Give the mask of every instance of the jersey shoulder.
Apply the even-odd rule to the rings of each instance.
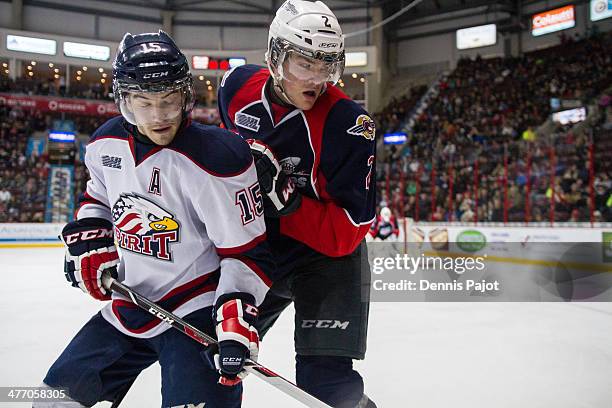
[[[255,74],[268,73],[268,69],[266,67],[253,64],[247,64],[230,69],[225,73],[222,79],[221,84],[221,88],[229,84],[242,83],[246,82],[250,78]]]
[[[170,148],[186,156],[203,170],[217,177],[231,177],[241,174],[249,168],[253,160],[249,145],[241,136],[227,130],[214,126],[205,125],[197,122],[192,122],[179,137],[174,140]]]
[[[265,83],[265,81],[269,76],[269,70],[265,67],[251,64],[247,64],[232,69],[225,73],[220,84],[219,91],[219,96],[228,103],[236,92],[246,86],[253,86],[257,82]]]
[[[234,128],[233,121],[233,112],[261,98],[262,89],[270,75],[268,69],[264,67],[256,65],[249,64],[234,68],[225,74],[218,90],[218,108],[223,125],[228,129]]]
[[[323,97],[328,98],[331,105],[331,109],[334,110],[334,114],[338,114],[343,113],[342,117],[351,119],[360,115],[369,115],[365,109],[359,104],[350,98],[336,86],[329,86]]]
[[[368,144],[374,141],[376,132],[375,123],[366,110],[361,105],[349,98],[334,87],[332,87],[330,98],[335,99],[326,117],[323,134],[324,138],[330,138],[337,139],[338,142],[345,142],[358,141],[364,144]],[[354,145],[353,142],[348,144]]]
[[[89,143],[102,139],[108,138],[115,139],[123,139],[127,140],[129,137],[129,135],[123,124],[123,116],[116,116],[106,121],[104,124],[103,124],[91,135]]]

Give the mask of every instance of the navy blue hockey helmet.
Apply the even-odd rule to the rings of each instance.
[[[169,35],[160,29],[158,33],[146,33],[134,35],[127,32],[120,43],[116,57],[113,63],[113,91],[115,102],[122,113],[130,123],[136,124],[126,108],[126,95],[131,92],[168,92],[176,90],[182,91],[184,98],[182,115],[186,117],[194,107],[195,101],[193,82],[187,59]]]

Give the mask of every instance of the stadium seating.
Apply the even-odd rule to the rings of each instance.
[[[557,98],[580,100],[584,103],[600,97],[600,109],[609,109],[609,97],[599,94],[612,85],[611,37],[607,34],[575,42],[567,40],[560,46],[526,54],[522,58],[465,59],[460,61],[454,71],[439,83],[440,92],[417,118],[408,146],[387,156],[385,163],[379,163],[377,176],[380,202],[393,205],[399,215],[427,221],[551,221],[590,221],[592,213],[596,221],[612,221],[609,196],[612,191],[610,172],[612,137],[606,128],[610,122],[605,113],[596,125],[576,132],[571,126],[558,126],[550,131],[539,134],[538,129],[548,118],[551,112],[550,99]],[[403,129],[410,116],[396,118],[388,114],[377,118],[380,132]],[[591,142],[594,155],[594,174],[590,174],[589,159]],[[595,208],[591,211],[590,181],[595,189]],[[396,109],[393,104],[382,112]]]
[[[377,185],[381,204],[391,205],[400,217],[405,216],[424,221],[560,222],[567,221],[612,221],[612,120],[610,90],[612,78],[612,44],[610,33],[575,42],[565,38],[563,45],[526,54],[520,58],[462,59],[456,69],[438,83],[439,92],[420,113],[415,114],[415,106],[427,90],[426,86],[414,87],[402,98],[394,99],[385,109],[375,114],[379,134],[405,130],[409,119],[415,119],[407,146],[388,149],[377,166]],[[44,222],[45,194],[49,165],[46,156],[25,157],[27,138],[33,131],[47,131],[55,115],[41,112],[25,112],[0,105],[0,222]],[[42,81],[29,78],[12,81],[4,77],[0,81],[0,92],[110,100],[108,89],[101,86],[73,85],[68,91],[53,81]],[[551,114],[550,98],[570,99],[596,103],[602,114],[588,126],[576,127],[557,125],[544,131],[540,129]],[[90,135],[105,118],[70,115],[79,132]],[[75,166],[75,195],[84,188],[88,177],[86,167],[77,159]]]
[[[42,115],[27,115],[21,111],[0,106],[0,222],[43,222],[46,199],[48,166],[46,157],[26,156],[26,144],[28,135],[34,130],[42,127]]]

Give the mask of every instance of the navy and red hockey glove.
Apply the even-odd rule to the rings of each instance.
[[[109,300],[111,296],[109,291],[102,286],[101,279],[103,273],[108,272],[113,278],[117,278],[116,266],[120,263],[117,250],[113,240],[113,224],[107,220],[100,218],[86,218],[70,222],[64,226],[60,237],[66,246],[66,252],[64,270],[66,279],[71,283],[73,287],[77,287],[99,300]]]
[[[221,296],[216,303],[214,317],[216,324],[216,332],[219,343],[219,353],[214,355],[214,364],[221,376],[218,383],[229,386],[237,385],[248,373],[242,369],[247,358],[257,362],[259,347],[259,338],[258,333],[254,326],[258,316],[258,310],[254,305],[254,299],[252,295],[244,293],[234,293]]]
[[[251,152],[254,158],[258,179],[262,192],[265,193],[264,198],[265,215],[269,217],[278,217],[290,214],[299,208],[301,201],[301,195],[298,191],[292,179],[284,173],[278,161],[268,146],[261,142],[253,139],[247,140],[251,148]]]

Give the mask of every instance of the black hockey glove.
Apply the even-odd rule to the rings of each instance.
[[[265,215],[269,217],[278,217],[290,214],[298,209],[301,203],[301,196],[291,178],[284,173],[278,161],[268,146],[259,141],[252,139],[248,139],[255,162],[260,186],[264,196]]]
[[[107,220],[100,218],[85,218],[70,222],[64,226],[60,237],[66,246],[66,251],[64,269],[66,279],[71,283],[73,287],[77,287],[99,300],[110,300],[110,293],[102,286],[101,279],[103,272],[109,272],[113,278],[117,278],[116,267],[120,261],[113,239],[113,224]]]
[[[231,386],[238,384],[248,373],[242,369],[247,358],[257,362],[259,347],[259,338],[258,333],[254,326],[257,320],[258,312],[252,295],[244,293],[232,293],[221,296],[217,301],[215,306],[214,319],[216,323],[216,332],[219,343],[219,353],[214,355],[214,365],[221,375],[219,383],[224,385]]]

